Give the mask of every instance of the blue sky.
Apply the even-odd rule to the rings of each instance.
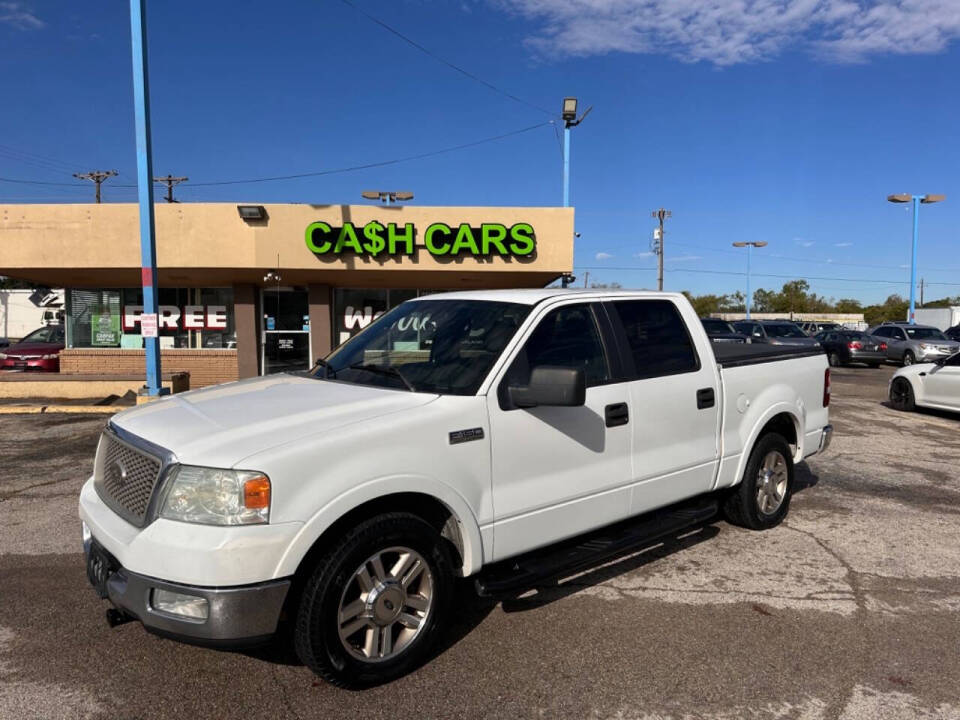
[[[910,212],[884,201],[889,192],[946,193],[947,202],[922,208],[920,266],[929,298],[960,294],[960,253],[958,247],[960,140],[960,2],[950,0],[588,0],[351,1],[433,52],[526,102],[516,102],[421,53],[340,0],[282,2],[154,0],[148,7],[155,173],[190,176],[176,194],[185,201],[358,202],[363,188],[410,189],[423,205],[558,205],[561,200],[561,154],[555,129],[549,124],[476,147],[386,167],[293,181],[217,186],[198,184],[339,168],[426,153],[547,123],[558,106],[566,94],[595,109],[573,133],[571,197],[577,217],[576,275],[634,288],[656,285],[655,259],[648,254],[654,207],[671,208],[667,229],[666,288],[726,294],[744,286],[745,256],[729,245],[734,240],[766,240],[770,245],[754,254],[755,287],[777,288],[789,278],[806,277],[820,294],[875,302],[894,292],[909,293]],[[103,187],[106,201],[133,201],[135,172],[128,4],[117,0],[88,4],[27,0],[0,3],[0,66],[3,74],[4,112],[0,113],[0,177],[72,183],[70,172],[114,168],[122,173]],[[0,183],[0,202],[88,201],[93,188]]]

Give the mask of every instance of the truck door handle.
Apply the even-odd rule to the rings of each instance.
[[[696,396],[698,409],[704,409],[712,407],[715,405],[715,393],[713,388],[705,388],[697,391]]]
[[[605,424],[607,428],[625,425],[629,422],[629,415],[627,403],[617,403],[605,406]]]

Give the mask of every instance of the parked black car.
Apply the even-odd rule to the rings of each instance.
[[[783,345],[817,347],[818,343],[816,339],[809,336],[795,323],[788,320],[746,320],[734,322],[734,328],[738,332],[748,335],[753,343],[763,343],[775,345]]]
[[[944,335],[950,339],[956,341],[960,341],[960,325],[956,325],[944,331]]]
[[[714,318],[700,318],[701,322],[708,336],[712,342],[719,343],[750,343],[748,336],[736,332],[731,324],[723,320]]]
[[[874,369],[887,360],[887,347],[884,341],[862,332],[846,330],[822,332],[815,336],[823,347],[828,357],[829,364],[834,367],[851,363],[863,363]]]

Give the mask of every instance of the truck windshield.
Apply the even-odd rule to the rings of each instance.
[[[701,322],[708,334],[735,334],[734,328],[731,325],[724,321],[716,319],[702,319]]]
[[[788,322],[783,324],[770,324],[764,326],[769,337],[803,338],[808,336],[797,326]]]
[[[909,339],[914,340],[948,340],[939,329],[932,328],[911,327],[905,327],[904,329]]]
[[[528,305],[492,301],[424,299],[406,302],[389,311],[333,352],[311,372],[312,377],[421,392],[461,395],[473,395],[530,310]]]

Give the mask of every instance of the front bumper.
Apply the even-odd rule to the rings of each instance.
[[[917,362],[934,362],[950,356],[957,351],[951,350],[944,350],[944,351],[933,349],[922,351],[918,351]]]
[[[127,615],[136,618],[149,630],[160,634],[205,644],[244,644],[264,639],[274,634],[290,585],[289,578],[236,587],[205,587],[169,582],[134,573],[124,568],[107,551],[103,549],[85,526],[84,539],[84,553],[88,563],[88,577],[98,592],[104,592],[113,605]],[[208,610],[206,618],[191,617],[158,610],[154,605],[154,592],[164,590],[183,595],[205,599]],[[96,570],[91,570],[91,553],[95,554],[98,563]],[[101,590],[97,588],[96,578],[99,574],[105,582]]]

